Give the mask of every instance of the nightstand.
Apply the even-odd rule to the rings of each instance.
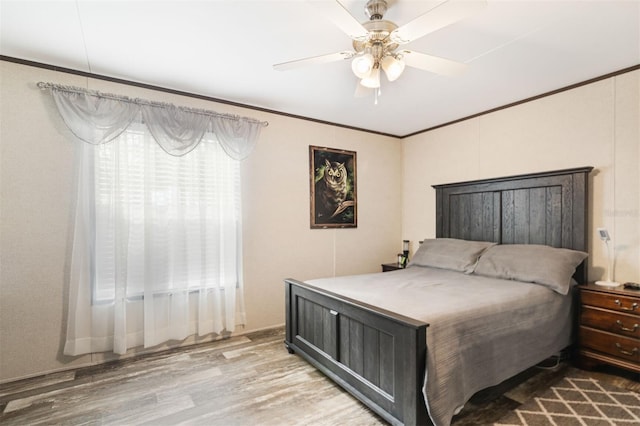
[[[382,264],[382,272],[387,272],[396,270],[400,269],[404,269],[397,263],[389,263],[385,264]]]
[[[611,288],[589,284],[580,286],[579,361],[584,368],[591,368],[599,364],[609,364],[640,373],[640,291],[625,289],[622,286]]]

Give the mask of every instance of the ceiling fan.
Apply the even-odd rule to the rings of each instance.
[[[394,23],[383,18],[388,8],[387,0],[370,0],[366,3],[365,12],[370,20],[360,24],[339,1],[307,1],[313,5],[352,39],[353,50],[312,57],[276,64],[274,69],[283,71],[309,65],[352,59],[352,70],[356,77],[360,79],[359,86],[376,90],[378,95],[380,86],[380,70],[384,71],[389,81],[395,81],[403,72],[406,65],[412,67],[443,75],[454,75],[464,71],[468,65],[447,59],[401,48],[401,46],[437,30],[474,14],[486,6],[486,0],[460,1],[448,0],[400,27]]]

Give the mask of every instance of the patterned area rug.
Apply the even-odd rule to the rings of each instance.
[[[494,426],[544,426],[551,425],[560,426],[585,425],[589,426],[612,425],[640,425],[640,394],[635,392],[618,388],[576,372],[570,374],[541,394],[532,398],[500,419]]]

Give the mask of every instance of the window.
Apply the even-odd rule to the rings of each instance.
[[[93,289],[93,303],[112,302],[119,286],[127,299],[139,298],[146,294],[160,295],[178,291],[218,288],[227,280],[236,281],[236,266],[228,259],[229,249],[235,258],[237,228],[240,220],[240,179],[239,162],[227,156],[212,134],[207,134],[202,142],[192,151],[181,157],[171,156],[145,134],[146,128],[141,125],[129,128],[114,142],[96,146],[94,157],[95,213],[95,261]]]
[[[123,355],[131,347],[142,345],[148,347],[190,336],[235,331],[236,326],[246,322],[242,284],[242,236],[240,194],[240,161],[250,154],[265,123],[249,118],[165,104],[47,83],[38,83],[39,87],[50,89],[60,116],[75,138],[77,190],[69,279],[69,305],[64,355],[73,355],[109,351]]]

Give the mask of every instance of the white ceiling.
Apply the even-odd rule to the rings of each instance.
[[[440,56],[469,64],[469,70],[461,76],[445,77],[408,67],[398,80],[389,84],[384,77],[379,105],[374,105],[373,97],[353,97],[357,81],[347,60],[286,71],[273,71],[272,64],[351,49],[351,40],[307,2],[278,0],[244,1],[233,0],[185,1],[62,1],[0,0],[0,55],[172,89],[367,130],[402,136],[640,64],[640,0],[589,0],[555,1],[487,0],[487,7],[476,15],[432,33],[405,46],[412,50]],[[442,1],[392,0],[385,18],[401,25],[438,5]],[[365,22],[364,0],[340,0],[353,16]]]

